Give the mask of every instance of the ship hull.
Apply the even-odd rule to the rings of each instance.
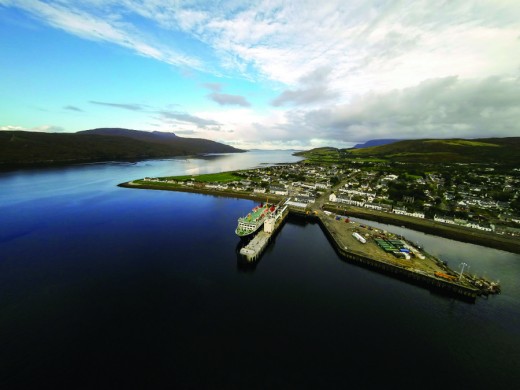
[[[252,218],[248,215],[250,219],[244,221],[246,217],[239,218],[239,222],[237,228],[235,232],[237,236],[246,241],[252,239],[261,228],[262,228],[267,217],[269,215],[276,211],[277,207],[271,204],[266,204],[261,206],[261,208],[257,208],[253,209],[253,214]],[[256,226],[254,226],[255,222],[250,222],[256,220]],[[261,212],[261,219],[258,218]],[[257,213],[255,217],[255,213]]]
[[[263,223],[262,223],[253,231],[249,232],[245,234],[239,234],[237,230],[235,230],[235,234],[242,240],[247,241],[251,240],[257,233],[261,228],[263,225]]]

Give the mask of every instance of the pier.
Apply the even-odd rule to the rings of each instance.
[[[275,216],[268,219],[264,222],[263,228],[247,245],[240,249],[240,254],[245,256],[248,261],[255,261],[258,259],[269,243],[279,230],[288,214],[289,214],[288,205],[285,204],[276,211]]]
[[[415,284],[420,285],[452,295],[468,301],[475,301],[477,296],[482,295],[484,291],[472,285],[467,276],[458,274],[450,269],[438,259],[420,250],[403,238],[400,238],[369,226],[350,221],[346,218],[321,213],[316,219],[339,255],[346,260]],[[393,243],[403,248],[403,252],[398,253],[385,247],[383,243]],[[363,237],[362,241],[356,236]]]
[[[249,243],[240,250],[240,254],[250,262],[256,262],[274,236],[280,229],[288,214],[307,218],[318,223],[340,257],[347,261],[387,274],[405,281],[460,298],[473,303],[478,296],[499,293],[500,289],[499,285],[480,278],[453,271],[444,263],[435,257],[430,255],[409,242],[404,238],[373,227],[352,221],[348,218],[314,207],[304,207],[287,199],[276,216],[264,224],[264,229],[257,234]]]

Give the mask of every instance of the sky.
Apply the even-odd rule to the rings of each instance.
[[[178,136],[205,138],[248,149],[303,149],[322,146],[346,147],[371,139],[520,137],[520,4],[519,0],[459,1],[413,1],[355,0],[293,1],[271,0],[256,1],[62,0],[0,0],[0,130],[72,132],[101,127],[119,127],[142,130],[175,132]]]

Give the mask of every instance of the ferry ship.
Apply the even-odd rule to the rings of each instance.
[[[272,204],[266,203],[265,204],[261,204],[253,209],[250,213],[245,216],[238,219],[238,225],[235,232],[238,236],[245,239],[250,238],[262,227],[265,221],[270,215],[274,215],[278,207]]]

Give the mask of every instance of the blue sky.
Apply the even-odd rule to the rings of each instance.
[[[434,8],[429,1],[286,1],[272,0],[260,2],[230,1],[87,0],[77,1],[0,0],[0,128],[55,132],[71,132],[100,127],[121,127],[145,130],[172,131],[182,136],[207,138],[246,148],[305,148],[319,146],[348,146],[364,140],[380,138],[426,138],[520,136],[520,4],[516,1],[436,1]]]

